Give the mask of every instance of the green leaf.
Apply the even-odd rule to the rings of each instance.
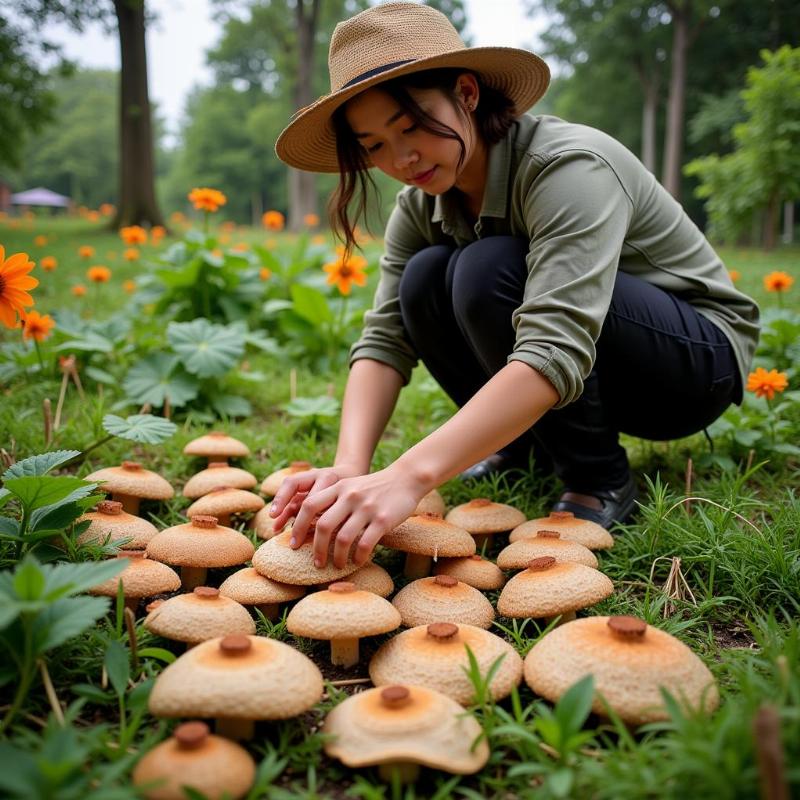
[[[0,519],[0,535],[14,538],[18,538],[19,534],[19,529],[20,523],[16,520],[12,518],[2,516]]]
[[[252,406],[245,398],[227,394],[220,394],[210,398],[210,403],[213,408],[220,416],[237,417],[246,417],[251,415],[252,411]]]
[[[28,558],[19,564],[13,575],[13,588],[17,598],[23,601],[33,601],[41,599],[46,585],[45,574],[36,560],[32,558]]]
[[[106,649],[104,660],[104,664],[110,681],[114,689],[118,696],[122,696],[126,693],[128,681],[130,677],[130,668],[129,651],[119,640],[111,640]]]
[[[109,598],[101,597],[79,596],[80,597],[63,598],[53,602],[37,616],[33,627],[35,647],[39,654],[58,646],[89,628],[109,610]]]
[[[574,777],[572,770],[566,768],[562,768],[555,771],[548,776],[546,783],[554,796],[559,798],[568,796],[572,788]]]
[[[173,407],[182,407],[198,396],[199,386],[195,378],[176,368],[180,360],[177,356],[154,351],[131,368],[123,381],[123,388],[129,398],[138,403],[148,403],[155,407],[163,406],[167,397]]]
[[[91,494],[93,490],[97,488],[97,484],[87,482],[81,479],[70,476],[37,476],[35,477],[13,478],[6,482],[6,488],[17,497],[20,501],[29,511],[56,503],[69,496],[74,500]]]
[[[58,352],[66,351],[99,352],[108,353],[112,352],[114,347],[113,343],[106,338],[92,331],[87,331],[82,334],[81,338],[71,339],[60,344],[53,349]]]
[[[223,326],[213,324],[204,318],[200,318],[188,323],[171,322],[167,329],[167,338],[175,352],[180,356],[183,365],[187,371],[200,377],[215,377],[223,375],[233,367],[244,352],[244,342],[240,331]]]
[[[117,381],[114,375],[106,371],[95,366],[89,365],[85,370],[86,375],[97,382],[109,385],[116,385]]]
[[[46,599],[55,599],[64,595],[82,592],[119,574],[127,565],[127,560],[113,558],[105,561],[93,562],[47,564],[42,567],[45,574],[47,583],[46,594]]]
[[[582,728],[591,711],[594,692],[594,676],[590,674],[585,676],[570,687],[567,691],[559,700],[554,710],[554,715],[561,727],[563,740],[567,739]]]
[[[333,321],[333,315],[325,295],[317,289],[299,284],[292,284],[291,293],[295,313],[316,327]]]
[[[263,314],[267,318],[275,317],[283,311],[293,308],[293,303],[287,299],[269,299],[263,304],[262,309]]]
[[[37,476],[44,475],[54,468],[80,455],[80,450],[60,450],[29,457],[16,463],[7,469],[1,477],[4,482],[11,478]]]
[[[334,417],[339,414],[340,406],[339,401],[335,398],[327,396],[322,396],[313,398],[300,397],[282,406],[291,416],[298,417]]]
[[[104,416],[102,422],[104,430],[117,437],[142,443],[153,444],[161,444],[172,436],[177,429],[176,425],[167,419],[149,414],[138,414],[129,416],[124,419],[116,415],[110,414]]]
[[[138,650],[139,657],[144,658],[153,658],[161,661],[167,664],[171,664],[176,660],[177,656],[170,651],[163,648],[153,647],[143,648]]]

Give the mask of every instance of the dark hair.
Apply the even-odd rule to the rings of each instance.
[[[356,222],[361,218],[368,228],[366,217],[369,185],[379,194],[376,184],[369,172],[363,149],[354,136],[346,118],[344,104],[333,113],[332,120],[336,138],[340,177],[339,184],[331,196],[328,205],[329,221],[336,235],[344,244],[348,255],[357,244],[355,234]],[[412,73],[379,84],[379,88],[389,94],[420,128],[434,135],[458,141],[461,150],[459,165],[463,162],[466,148],[463,140],[456,131],[425,112],[410,95],[408,89],[438,89],[445,95],[459,115],[466,120],[466,112],[457,100],[456,83],[458,76],[470,71],[458,68],[443,68]],[[488,145],[495,144],[506,135],[515,118],[513,102],[500,91],[486,86],[477,74],[471,73],[477,79],[480,92],[480,101],[474,113],[480,138]]]

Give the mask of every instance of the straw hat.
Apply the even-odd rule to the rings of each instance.
[[[438,68],[461,68],[478,73],[485,85],[503,92],[513,102],[516,115],[524,113],[543,95],[549,82],[549,69],[539,57],[525,50],[503,47],[467,48],[449,20],[441,12],[414,2],[393,2],[372,7],[337,25],[332,36],[329,54],[331,92],[298,112],[276,141],[276,153],[281,160],[296,168],[316,172],[339,172],[336,141],[331,119],[333,112],[357,94],[383,81],[420,71]]]

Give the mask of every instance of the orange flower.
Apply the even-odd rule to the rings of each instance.
[[[183,213],[179,211],[174,211],[170,216],[170,220],[175,224],[182,224],[186,222],[186,217]]]
[[[272,273],[270,269],[266,267],[262,267],[259,272],[259,276],[262,281],[266,281],[270,278]]]
[[[87,290],[85,286],[79,284],[75,285],[71,288],[71,292],[74,296],[79,297],[86,295]]]
[[[326,244],[326,238],[323,234],[319,234],[311,237],[311,243],[317,245]]]
[[[99,212],[104,216],[108,216],[112,215],[115,211],[115,206],[109,203],[102,203],[99,208]]]
[[[303,218],[304,224],[308,227],[313,228],[319,226],[320,219],[318,215],[313,213],[309,213],[311,214],[306,214]]]
[[[47,237],[43,235],[37,235],[34,239],[34,245],[37,247],[43,247],[47,245],[48,241]]]
[[[783,292],[788,290],[794,282],[794,278],[787,273],[782,271],[775,271],[764,276],[764,286],[767,291],[772,292]]]
[[[48,272],[51,272],[56,269],[57,265],[57,261],[55,257],[51,256],[46,256],[41,259],[39,263],[42,269]]]
[[[766,397],[772,401],[776,392],[783,392],[788,386],[788,382],[787,375],[774,369],[768,371],[760,367],[753,372],[749,374],[746,387],[747,391],[754,392],[757,397]]]
[[[283,230],[285,223],[285,217],[281,212],[274,210],[267,210],[262,216],[262,223],[268,230],[279,231]]]
[[[82,205],[78,207],[78,212],[81,217],[85,217],[88,213],[89,210],[87,206]]]
[[[235,221],[227,220],[221,223],[220,228],[223,232],[231,233],[235,231],[237,227]]]
[[[91,210],[87,212],[87,219],[92,222],[97,222],[100,217],[100,212],[96,210]]]
[[[152,226],[150,233],[153,244],[157,244],[166,234],[166,229],[162,226]]]
[[[27,340],[32,339],[39,343],[49,337],[52,330],[55,326],[55,321],[48,315],[40,315],[36,310],[31,310],[24,316],[23,338]]]
[[[728,271],[729,279],[734,283],[740,280],[741,274],[738,270],[732,269]]]
[[[133,293],[136,289],[136,281],[129,279],[124,281],[122,285],[123,290],[127,293]]]
[[[210,188],[195,188],[189,193],[188,198],[193,204],[196,209],[211,212],[216,212],[220,206],[224,205],[227,201],[226,196],[218,190]]]
[[[86,245],[79,247],[78,252],[79,257],[86,259],[89,259],[93,257],[95,253],[95,248],[89,245]]]
[[[129,246],[146,243],[147,239],[147,232],[141,226],[133,225],[134,226],[122,227],[119,232],[120,236],[125,244]]]
[[[26,253],[20,253],[12,254],[6,261],[4,247],[0,244],[0,322],[7,327],[12,329],[18,326],[18,320],[17,315],[24,318],[24,308],[34,305],[34,300],[27,290],[35,288],[39,283],[37,279],[27,275],[35,266]]]
[[[363,270],[367,265],[367,261],[363,256],[350,254],[347,258],[343,246],[339,245],[336,248],[338,259],[334,262],[328,263],[323,266],[324,271],[328,273],[327,284],[336,284],[339,291],[345,296],[350,294],[352,282],[361,287],[366,284],[367,277]]]
[[[249,247],[248,243],[244,242],[236,243],[232,248],[232,250],[238,252],[243,252],[248,251]]]
[[[129,248],[123,251],[123,258],[127,261],[134,261],[140,258],[140,251],[135,248]]]
[[[89,280],[96,283],[105,283],[109,281],[111,277],[111,271],[108,267],[100,265],[96,265],[88,268],[86,275]]]

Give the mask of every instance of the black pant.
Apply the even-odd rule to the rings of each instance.
[[[542,448],[552,461],[553,470],[571,490],[585,492],[623,486],[629,475],[627,456],[619,441],[620,432],[647,439],[664,440],[679,438],[702,430],[742,396],[741,381],[732,347],[723,332],[682,299],[635,277],[618,271],[609,311],[598,340],[595,366],[585,381],[583,395],[570,405],[550,412],[502,452],[525,461],[531,449]],[[458,406],[463,406],[505,363],[514,346],[515,335],[511,322],[512,313],[522,302],[527,272],[525,258],[529,243],[517,237],[488,237],[460,249],[438,244],[422,250],[408,261],[400,283],[400,307],[408,336],[427,369]]]

